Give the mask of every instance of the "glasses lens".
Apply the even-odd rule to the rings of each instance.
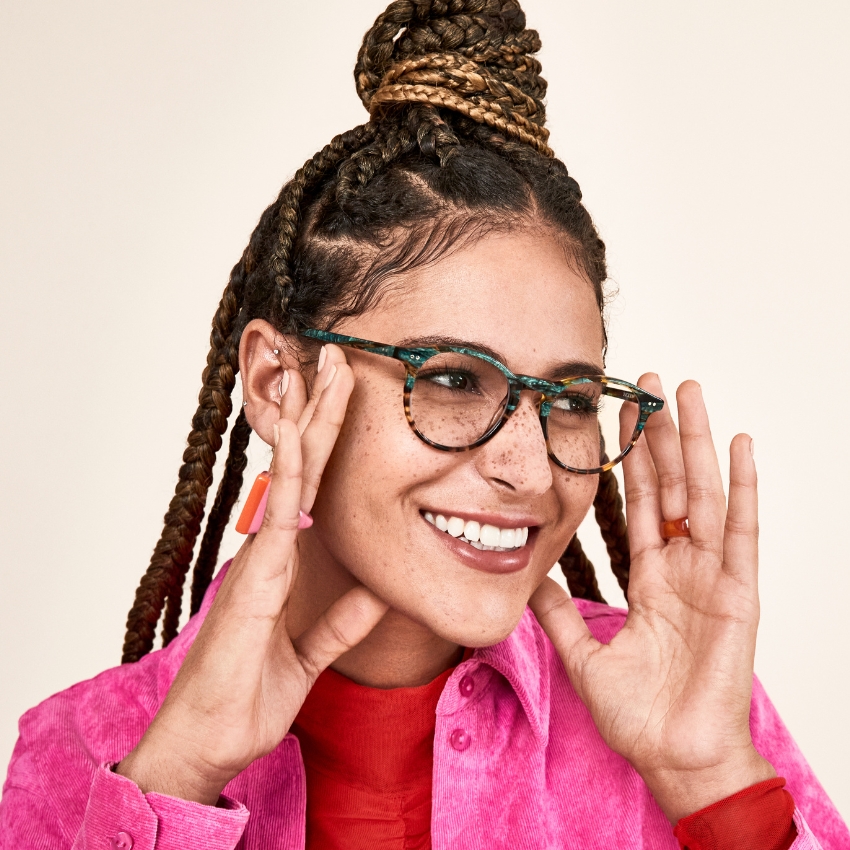
[[[452,352],[432,356],[418,372],[411,394],[411,416],[418,431],[431,442],[449,448],[464,448],[470,446],[483,436],[501,419],[509,399],[509,384],[502,372],[481,358]]]
[[[552,452],[565,466],[579,470],[590,470],[602,465],[604,452],[611,459],[616,458],[627,443],[631,441],[639,416],[639,399],[628,386],[609,381],[605,383],[590,381],[568,386],[562,394],[552,400],[547,425],[549,445]]]

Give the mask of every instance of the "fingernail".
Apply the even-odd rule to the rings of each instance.
[[[325,362],[326,358],[326,349],[324,345],[321,349],[319,356],[318,363],[317,371],[321,372]]]
[[[750,441],[750,448],[751,454],[754,459],[754,441],[752,438]]]
[[[327,389],[327,388],[331,383],[337,371],[337,367],[333,364],[329,370],[329,371],[322,390]]]
[[[300,509],[299,514],[299,519],[298,528],[301,530],[309,528],[313,525],[313,517],[309,514]]]
[[[273,426],[273,433],[274,445],[277,446],[279,439],[279,428],[276,422]]]
[[[287,391],[290,381],[290,377],[288,371],[289,370],[285,370],[282,377],[279,390],[282,399]]]

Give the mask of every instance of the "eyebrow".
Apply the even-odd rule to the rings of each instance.
[[[396,345],[401,348],[410,348],[448,346],[468,348],[497,360],[507,366],[507,359],[502,354],[483,343],[439,335],[404,338]],[[604,375],[604,369],[590,361],[564,361],[548,371],[546,375],[536,376],[555,381],[583,375]]]

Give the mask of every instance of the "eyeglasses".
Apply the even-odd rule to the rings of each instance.
[[[538,413],[550,459],[560,467],[578,474],[596,474],[612,468],[626,456],[638,440],[649,416],[663,407],[663,400],[632,384],[602,375],[581,375],[553,381],[512,373],[502,362],[484,353],[464,346],[442,345],[408,348],[384,344],[314,329],[302,330],[302,336],[395,359],[403,363],[407,373],[403,391],[404,411],[410,427],[420,440],[440,451],[459,452],[473,449],[492,439],[519,406],[521,392],[526,389],[539,394]],[[605,457],[605,445],[620,445],[621,428],[632,435],[614,460]]]

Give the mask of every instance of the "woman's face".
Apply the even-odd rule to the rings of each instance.
[[[348,572],[399,612],[443,638],[465,646],[491,645],[507,636],[519,621],[529,597],[562,553],[592,503],[599,478],[568,473],[549,461],[532,393],[525,391],[514,414],[488,443],[467,452],[449,453],[430,448],[413,433],[405,418],[402,399],[405,370],[399,361],[346,348],[345,353],[357,379],[342,430],[326,469],[313,510],[315,525],[301,540],[305,561]],[[426,267],[413,270],[374,309],[336,325],[335,332],[386,343],[413,345],[435,337],[459,339],[469,346],[493,350],[514,373],[546,377],[573,362],[602,373],[602,325],[592,286],[576,271],[556,236],[520,230],[513,233],[489,236]],[[426,513],[509,529],[529,528],[527,544],[513,552],[484,552],[442,531],[425,518]]]

